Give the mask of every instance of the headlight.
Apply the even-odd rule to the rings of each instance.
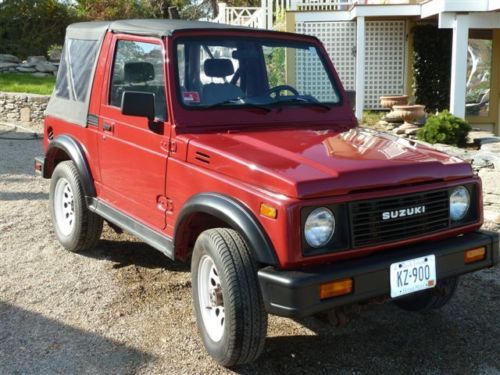
[[[312,247],[321,247],[327,244],[331,239],[335,231],[335,218],[333,213],[328,208],[317,208],[309,214],[305,222],[304,231],[306,242]]]
[[[467,213],[470,205],[470,195],[467,189],[463,185],[458,187],[454,188],[450,196],[450,203],[449,201],[450,209],[450,217],[452,221],[459,221],[463,219]]]

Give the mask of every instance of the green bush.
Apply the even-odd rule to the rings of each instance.
[[[22,59],[34,55],[45,55],[50,44],[62,44],[64,39],[65,30],[68,24],[72,23],[75,19],[74,13],[66,1],[50,0],[4,0],[0,2],[0,54],[6,53],[13,54]]]
[[[425,141],[432,144],[436,143],[440,143],[458,146],[461,147],[465,146],[468,134],[472,127],[465,121],[451,114],[447,110],[429,117],[424,125],[425,126],[418,130],[417,135],[418,139]]]

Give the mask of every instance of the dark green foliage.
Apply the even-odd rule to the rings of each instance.
[[[468,134],[472,127],[465,121],[451,114],[446,110],[438,114],[430,116],[424,126],[424,127],[418,130],[417,135],[418,139],[431,143],[431,144],[438,143],[453,145],[461,147],[465,146]]]
[[[0,53],[6,53],[15,55],[21,58],[25,58],[29,55],[45,55],[49,46],[53,44],[62,44],[64,39],[65,30],[67,25],[76,19],[75,14],[67,4],[54,0],[4,0],[0,5]]]
[[[74,22],[92,20],[106,20],[140,18],[168,18],[168,7],[177,7],[182,19],[197,19],[203,17],[212,17],[217,14],[217,0],[0,0],[0,54],[13,54],[23,59],[30,55],[45,55],[51,45],[63,45],[66,26]],[[256,6],[260,4],[260,0],[226,0],[227,6]]]
[[[64,0],[2,0],[0,4],[0,53],[13,54],[23,59],[30,55],[46,55],[48,48],[54,44],[62,45],[64,41],[65,30],[68,25],[74,22],[92,20],[106,20],[136,18],[168,18],[168,7],[176,6],[180,9],[191,3],[191,0]]]
[[[281,47],[278,47],[273,49],[273,50],[270,54],[266,55],[266,64],[269,77],[269,86],[273,87],[286,84],[285,69],[284,70],[285,62],[285,48]]]
[[[85,20],[111,20],[133,18],[141,18],[146,17],[146,12],[140,1],[128,0],[76,0],[75,8],[80,19]]]
[[[417,103],[425,105],[428,111],[441,111],[449,108],[450,87],[452,42],[452,34],[451,30],[445,29],[440,29],[436,26],[431,24],[416,25],[412,30],[414,47],[414,61],[413,65],[414,73],[414,94]]]

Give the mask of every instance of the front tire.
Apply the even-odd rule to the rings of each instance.
[[[220,364],[227,367],[252,362],[257,359],[263,350],[267,329],[267,317],[257,277],[257,265],[247,245],[241,236],[233,229],[212,229],[202,232],[195,243],[191,265],[193,299],[199,332],[208,353]]]
[[[439,309],[448,303],[454,295],[458,284],[458,277],[451,277],[446,279],[439,281],[434,288],[415,293],[414,295],[395,300],[394,303],[402,309],[415,312],[427,312],[434,309]]]
[[[93,248],[99,239],[102,231],[103,223],[103,219],[99,216],[89,211],[87,207],[80,177],[77,169],[72,161],[63,161],[56,166],[52,175],[50,189],[49,203],[51,216],[56,236],[58,240],[65,249],[72,252],[81,252],[89,250]]]

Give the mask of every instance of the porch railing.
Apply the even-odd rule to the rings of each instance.
[[[354,4],[354,0],[286,0],[286,10],[299,11],[329,11],[348,10],[351,5]]]
[[[215,22],[257,28],[266,28],[266,8],[262,7],[229,7],[224,3],[218,3],[219,12],[217,17],[211,21]]]
[[[261,0],[261,7],[230,7],[223,3],[218,3],[219,11],[217,18],[210,20],[213,22],[267,29],[272,29],[274,18],[276,18],[285,11],[348,11],[354,4],[373,5],[398,4],[416,4],[425,0]]]
[[[374,5],[403,4],[419,3],[419,0],[275,0],[281,6],[286,6],[286,10],[299,11],[337,11],[348,10],[353,4]]]

